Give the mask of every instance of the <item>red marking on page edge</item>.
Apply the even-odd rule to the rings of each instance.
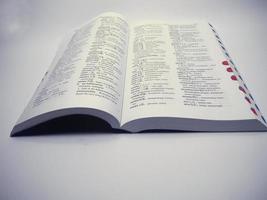
[[[245,89],[241,86],[239,86],[239,91],[240,89],[243,93],[247,94],[246,93]]]
[[[258,115],[255,109],[253,108],[251,108],[251,111],[256,115]]]
[[[237,80],[237,77],[234,75],[233,76],[232,74],[231,79],[235,81]]]
[[[250,99],[246,96],[245,98],[247,102],[251,104],[251,103]]]
[[[226,70],[228,71],[226,72],[233,72],[233,69],[230,67],[229,66]]]
[[[229,65],[228,61],[226,60],[221,63],[224,65]]]

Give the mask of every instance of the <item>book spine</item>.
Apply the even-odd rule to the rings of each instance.
[[[248,88],[244,82],[242,77],[240,73],[237,69],[236,66],[233,61],[225,47],[222,41],[214,27],[209,23],[209,27],[210,26],[223,53],[225,57],[225,61],[224,59],[221,63],[225,68],[226,72],[229,73],[231,80],[239,82],[238,83],[238,87],[237,89],[244,94],[244,100],[250,105],[250,109],[253,114],[254,114],[256,118],[266,125],[267,125],[266,121],[261,112],[255,101]]]

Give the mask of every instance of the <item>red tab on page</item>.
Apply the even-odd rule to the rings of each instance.
[[[232,80],[237,81],[237,77],[234,75],[232,75],[231,78]]]
[[[253,108],[251,108],[251,110],[256,116],[257,114],[257,113],[255,109]]]
[[[240,89],[243,93],[247,94],[246,93],[245,89],[241,86],[239,86],[239,91]]]
[[[224,65],[229,65],[228,61],[226,60],[221,63]]]
[[[233,69],[230,67],[229,66],[226,70],[228,71],[226,72],[233,72]]]
[[[251,103],[250,99],[246,96],[245,98],[248,103]]]

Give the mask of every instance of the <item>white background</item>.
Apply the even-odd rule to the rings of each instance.
[[[122,14],[131,21],[135,19],[169,20],[194,19],[205,19],[209,21],[215,26],[264,115],[267,116],[267,82],[266,78],[267,66],[266,62],[267,48],[267,1],[263,0],[239,1],[188,1],[168,0],[146,1],[142,0],[128,1],[123,0],[97,1],[68,1],[0,0],[0,199],[23,199],[27,200],[36,199],[41,200],[50,199],[117,199],[129,200],[154,199],[206,199],[262,200],[267,199],[267,133],[195,133],[141,134],[79,134],[10,138],[9,134],[17,119],[23,110],[51,62],[60,41],[66,32],[105,11],[114,11]]]

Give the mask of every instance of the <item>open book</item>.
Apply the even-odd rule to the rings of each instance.
[[[91,116],[105,120],[112,128],[135,132],[146,130],[178,130],[201,131],[262,131],[267,130],[265,120],[222,42],[213,26],[206,22],[181,22],[177,24],[162,22],[143,22],[131,24],[121,15],[114,13],[104,13],[70,33],[61,45],[55,58],[30,101],[12,131],[11,136],[17,135],[24,130],[49,120],[65,116],[79,114]],[[89,119],[87,123],[94,123]]]

